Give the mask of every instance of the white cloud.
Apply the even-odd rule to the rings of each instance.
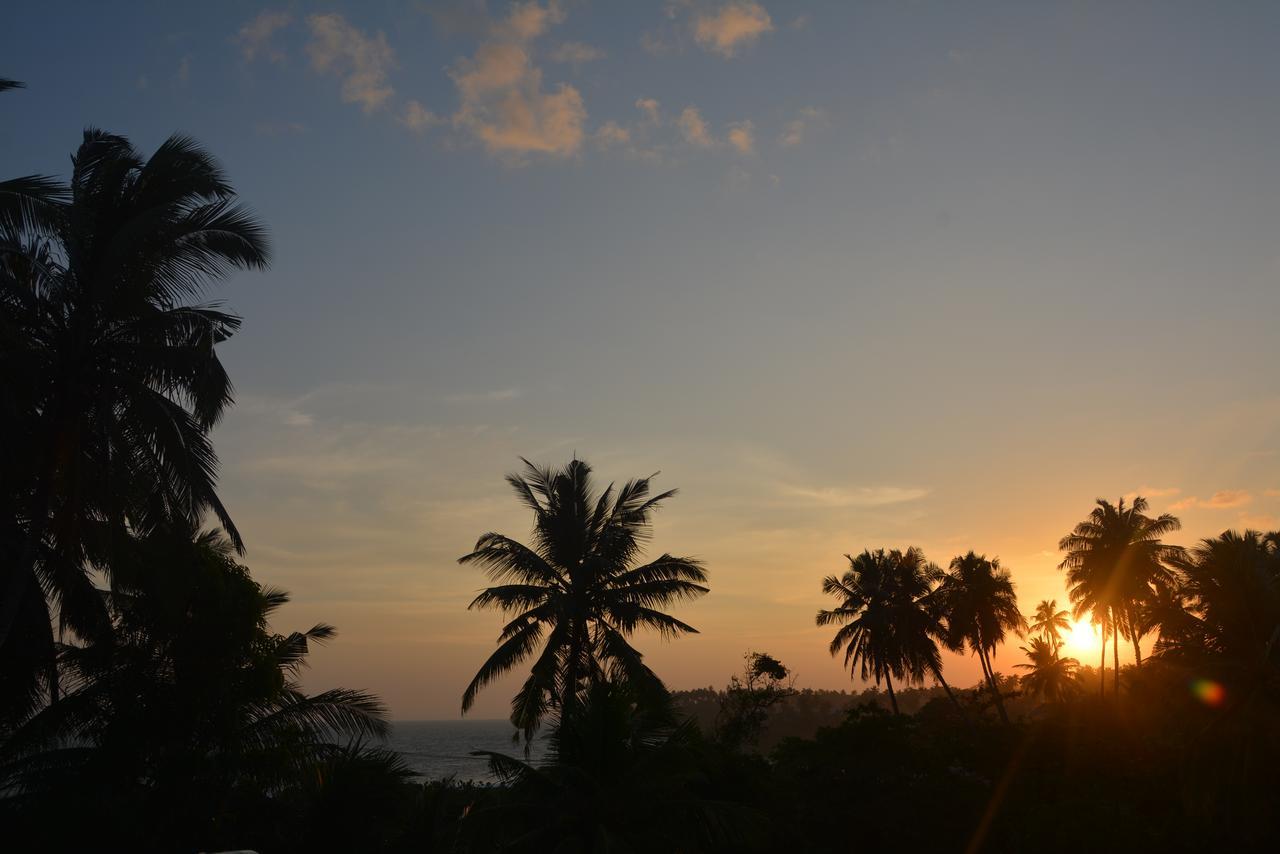
[[[701,148],[708,148],[713,146],[715,142],[708,125],[697,108],[693,106],[687,106],[682,112],[677,120],[678,126],[686,142]]]
[[[714,13],[702,13],[694,21],[694,38],[700,46],[730,59],[740,48],[752,45],[763,35],[775,29],[767,11],[758,3],[751,0],[737,0],[722,6]]]
[[[754,150],[754,125],[750,120],[730,124],[728,134],[728,141],[732,147],[742,154],[751,154]]]
[[[605,57],[604,51],[583,43],[570,41],[561,44],[549,54],[551,61],[576,65],[599,60]]]
[[[240,47],[242,56],[245,62],[251,62],[261,56],[274,63],[282,63],[286,59],[284,51],[274,46],[271,41],[275,33],[290,24],[294,18],[290,13],[283,11],[264,10],[241,28],[234,40]]]
[[[338,13],[309,16],[308,23],[312,37],[307,47],[313,69],[320,73],[331,73],[342,77],[342,98],[344,102],[360,104],[365,112],[371,112],[383,106],[395,92],[388,80],[388,73],[395,64],[395,55],[382,32],[371,37],[351,25]]]
[[[542,72],[532,61],[529,44],[564,17],[557,4],[526,3],[514,5],[507,18],[492,25],[489,40],[481,44],[472,57],[461,60],[451,72],[461,103],[452,118],[453,125],[470,133],[494,154],[518,160],[531,152],[567,157],[579,151],[584,137],[583,127],[587,114],[580,93],[573,86],[561,83],[554,91],[543,90]]]
[[[787,123],[779,139],[779,144],[784,147],[793,147],[803,143],[813,128],[826,123],[826,114],[816,107],[808,106],[801,109],[796,118]]]

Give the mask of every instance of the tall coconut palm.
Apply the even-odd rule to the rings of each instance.
[[[1009,571],[1001,566],[998,558],[990,559],[971,551],[953,559],[937,593],[946,622],[949,647],[959,650],[966,647],[979,658],[987,684],[1002,720],[1007,723],[1009,719],[996,680],[991,658],[997,646],[1003,642],[1008,632],[1023,633],[1027,624],[1018,608],[1015,587]]]
[[[559,471],[536,466],[525,459],[525,473],[506,478],[521,502],[535,514],[532,547],[500,534],[486,533],[459,563],[480,565],[497,585],[485,589],[470,603],[470,608],[496,608],[515,617],[502,628],[498,646],[462,694],[462,711],[470,710],[478,691],[534,654],[540,642],[542,647],[523,686],[513,699],[511,722],[530,738],[547,712],[573,705],[590,685],[603,681],[626,683],[643,692],[663,693],[662,684],[627,639],[639,629],[652,629],[671,639],[697,630],[658,609],[708,593],[706,572],[697,560],[663,554],[652,562],[635,565],[650,531],[652,513],[676,490],[650,496],[651,476],[629,481],[616,491],[612,483],[597,496],[588,463],[575,459]]]
[[[1041,637],[1033,637],[1028,646],[1020,647],[1028,658],[1030,663],[1014,665],[1016,669],[1029,671],[1020,678],[1020,684],[1029,695],[1042,698],[1048,703],[1058,703],[1070,698],[1079,690],[1079,684],[1074,677],[1080,663],[1074,658],[1059,657],[1058,649],[1051,641]]]
[[[840,600],[837,608],[818,611],[816,622],[818,626],[841,625],[828,647],[833,656],[844,650],[844,663],[851,671],[858,670],[862,679],[872,678],[877,686],[884,680],[895,715],[899,710],[893,686],[894,677],[908,684],[920,684],[927,675],[934,675],[955,702],[942,674],[940,656],[936,638],[941,633],[932,599],[934,583],[941,573],[936,566],[929,564],[918,549],[909,548],[905,551],[866,550],[857,556],[846,555],[849,567],[841,577],[829,576],[823,580],[823,592]]]
[[[1059,567],[1065,571],[1074,614],[1077,620],[1087,614],[1104,629],[1109,626],[1112,636],[1115,692],[1119,691],[1118,641],[1121,635],[1132,641],[1136,666],[1141,666],[1142,608],[1154,597],[1158,586],[1172,584],[1173,577],[1165,565],[1182,551],[1163,543],[1163,537],[1180,528],[1180,521],[1168,513],[1153,518],[1145,514],[1149,503],[1139,495],[1128,507],[1123,497],[1114,505],[1100,498],[1091,514],[1059,542],[1059,549],[1067,553]]]
[[[64,188],[36,176],[0,185],[0,357],[13,381],[4,387],[6,511],[13,510],[25,542],[0,590],[0,646],[6,645],[16,619],[45,586],[57,601],[61,582],[80,584],[70,575],[56,580],[38,565],[51,550],[76,565],[87,558],[110,568],[102,550],[104,537],[119,538],[126,529],[142,535],[172,521],[189,524],[211,512],[239,550],[243,542],[214,489],[218,463],[208,434],[231,400],[231,383],[214,349],[238,328],[240,319],[200,300],[210,284],[239,269],[266,267],[268,252],[265,230],[236,199],[232,188],[213,157],[187,136],[172,136],[146,159],[125,139],[90,128],[73,158],[70,185]],[[78,616],[54,602],[63,619],[74,621]]]
[[[1036,610],[1029,624],[1029,631],[1038,635],[1052,646],[1055,651],[1063,645],[1062,632],[1070,630],[1070,624],[1067,611],[1058,609],[1056,600],[1042,600],[1037,606]]]

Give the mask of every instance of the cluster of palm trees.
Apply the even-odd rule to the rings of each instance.
[[[310,644],[332,637],[332,627],[275,636],[266,623],[285,595],[256,585],[236,559],[245,545],[215,489],[218,461],[209,433],[232,402],[232,386],[216,348],[239,328],[240,319],[207,299],[209,288],[235,271],[266,268],[270,253],[265,228],[242,204],[214,158],[187,136],[172,136],[147,158],[120,136],[89,128],[72,158],[68,182],[37,174],[0,182],[0,605],[0,813],[29,802],[32,789],[96,772],[127,785],[103,784],[118,795],[140,785],[161,800],[179,784],[209,797],[200,810],[216,809],[215,788],[225,796],[250,780],[266,792],[286,778],[297,780],[338,738],[376,736],[386,731],[385,710],[369,694],[339,690],[308,697],[296,681]],[[216,520],[221,532],[200,534],[205,518]]]
[[[856,556],[846,555],[850,567],[840,576],[827,576],[822,583],[823,592],[838,599],[837,608],[818,611],[816,624],[841,626],[829,645],[832,656],[844,650],[846,666],[856,669],[863,680],[884,681],[894,713],[899,712],[892,681],[916,686],[930,676],[940,682],[953,702],[960,704],[942,675],[941,650],[961,651],[966,649],[978,657],[991,699],[1004,721],[1009,719],[990,658],[1009,632],[1022,633],[1026,621],[1018,610],[1015,589],[1010,573],[996,560],[971,552],[953,558],[947,571],[928,561],[920,550],[913,547],[905,550],[867,550]]]

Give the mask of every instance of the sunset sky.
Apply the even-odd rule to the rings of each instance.
[[[123,133],[148,153],[174,130],[192,134],[221,159],[239,192],[273,231],[273,270],[238,277],[218,294],[246,323],[221,352],[237,385],[237,405],[217,430],[222,495],[245,537],[254,578],[293,592],[278,629],[335,623],[339,639],[313,656],[310,684],[370,688],[402,719],[456,717],[462,689],[492,648],[501,617],[465,610],[484,576],[455,562],[489,529],[524,538],[530,521],[501,479],[524,456],[549,465],[584,457],[606,482],[661,471],[656,485],[681,491],[658,516],[653,549],[703,558],[713,593],[674,612],[703,633],[671,644],[641,636],[647,662],[675,689],[725,683],[747,650],[768,650],[795,670],[799,687],[848,688],[851,679],[825,648],[833,630],[814,627],[822,576],[844,570],[843,552],[918,545],[939,564],[972,547],[1012,568],[1024,613],[1049,596],[1065,604],[1056,542],[1102,498],[1140,493],[1184,521],[1180,544],[1233,527],[1280,528],[1280,98],[1280,6],[1270,3],[576,2],[15,4],[0,28],[0,75],[28,83],[0,103],[2,174],[63,173],[86,125]],[[482,692],[473,716],[503,717],[519,674]],[[980,678],[976,659],[948,658],[949,681],[966,686]],[[1023,657],[1013,642],[996,659],[1004,672]]]

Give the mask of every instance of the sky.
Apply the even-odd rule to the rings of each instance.
[[[675,689],[725,684],[748,650],[768,650],[793,669],[799,687],[861,688],[826,650],[831,630],[814,627],[822,576],[843,571],[845,552],[915,545],[940,564],[972,548],[1011,568],[1025,613],[1044,597],[1066,603],[1056,544],[1098,499],[1146,494],[1154,511],[1176,513],[1183,545],[1230,528],[1280,528],[1280,101],[1280,7],[1267,3],[632,2],[23,3],[5,11],[0,74],[28,83],[0,103],[1,174],[65,173],[83,127],[122,133],[147,153],[176,131],[193,135],[220,159],[241,196],[270,227],[275,252],[270,272],[239,275],[213,293],[246,321],[222,350],[238,399],[214,435],[223,462],[220,491],[249,546],[245,560],[258,580],[292,591],[276,629],[335,623],[339,638],[313,653],[309,687],[360,687],[380,693],[397,719],[456,718],[463,688],[494,646],[501,615],[466,610],[485,578],[456,562],[486,530],[525,538],[531,521],[502,481],[523,456],[551,466],[586,458],[604,482],[661,472],[654,485],[681,490],[657,516],[652,551],[699,556],[709,568],[711,595],[673,610],[702,633],[673,642],[638,636],[646,661]],[[520,674],[482,691],[472,716],[504,717]],[[981,676],[975,658],[948,656],[949,682],[968,686]],[[995,665],[1006,673],[1022,658],[1014,642],[1001,649]]]

